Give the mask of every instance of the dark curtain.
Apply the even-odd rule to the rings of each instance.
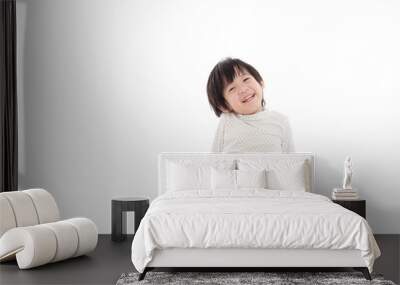
[[[7,191],[14,191],[18,190],[18,155],[17,102],[16,77],[16,4],[15,0],[0,0],[0,91],[0,134],[1,138],[0,153],[0,192]]]

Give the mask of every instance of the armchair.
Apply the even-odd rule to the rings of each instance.
[[[26,269],[82,255],[94,250],[97,244],[98,236],[97,226],[89,219],[85,218],[74,218],[61,221],[58,207],[52,195],[47,191],[43,189],[28,189],[30,190],[7,192],[0,193],[0,262],[16,259],[20,269]]]

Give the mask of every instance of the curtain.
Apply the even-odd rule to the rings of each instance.
[[[1,138],[0,153],[0,192],[7,191],[14,191],[18,190],[18,149],[17,100],[16,77],[16,0],[0,0],[0,91],[0,134]]]

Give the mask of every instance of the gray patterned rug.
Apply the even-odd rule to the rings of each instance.
[[[383,275],[371,274],[373,280],[369,281],[365,279],[361,272],[157,272],[151,271],[146,274],[145,280],[138,281],[139,273],[123,273],[115,285],[154,284],[160,285],[169,284],[175,285],[192,284],[211,284],[215,285],[250,284],[286,285],[299,284],[327,284],[331,285],[354,284],[364,284],[395,285],[394,281],[384,280]]]

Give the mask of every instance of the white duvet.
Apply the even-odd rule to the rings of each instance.
[[[374,260],[380,256],[380,252],[367,221],[358,215],[334,203],[324,196],[305,192],[253,189],[242,189],[238,191],[220,191],[216,192],[193,190],[166,193],[158,197],[152,202],[135,235],[132,245],[132,261],[136,269],[141,273],[152,258],[154,249],[175,248],[258,248],[355,249],[360,250],[367,267],[371,273]]]

